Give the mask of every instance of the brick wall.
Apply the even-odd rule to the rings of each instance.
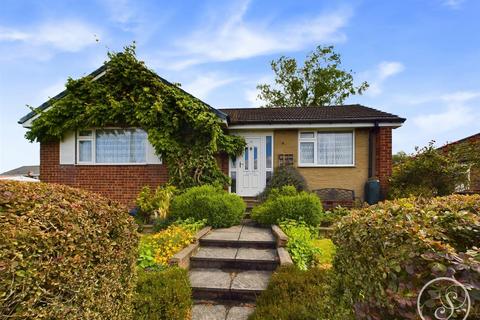
[[[381,187],[381,195],[384,199],[388,190],[388,185],[389,179],[392,173],[392,128],[386,127],[380,127],[376,133],[375,140],[375,176],[379,179]]]
[[[99,193],[109,198],[120,202],[130,207],[134,206],[134,200],[143,186],[148,185],[153,188],[164,183],[168,180],[167,170],[165,165],[72,165],[59,165],[59,142],[40,143],[40,179],[44,182],[64,184]]]

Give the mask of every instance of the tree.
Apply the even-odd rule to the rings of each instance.
[[[446,149],[436,149],[432,140],[427,147],[420,148],[416,148],[414,154],[397,157],[397,162],[394,166],[390,182],[389,198],[397,198],[413,196],[423,196],[427,197],[448,195],[468,186],[469,182],[469,168],[480,168],[480,143],[464,143],[453,145]]]
[[[340,105],[350,96],[363,93],[369,86],[367,82],[363,82],[358,86],[354,86],[352,70],[348,71],[341,69],[341,56],[333,50],[333,46],[318,46],[315,51],[308,55],[302,67],[298,67],[297,61],[293,58],[283,56],[278,59],[271,62],[271,67],[275,74],[275,85],[263,84],[258,85],[257,88],[260,92],[258,98],[266,103],[265,107],[286,107]]]

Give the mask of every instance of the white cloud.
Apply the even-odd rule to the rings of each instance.
[[[41,48],[38,53],[42,56],[49,56],[48,51],[51,53],[52,50],[71,52],[76,52],[96,43],[96,40],[103,32],[97,28],[84,22],[72,20],[66,20],[64,21],[51,21],[22,30],[0,27],[0,44],[3,42],[15,43],[21,46],[16,48],[23,55],[31,49],[36,49]],[[32,56],[38,51],[32,50]],[[10,51],[15,48],[10,45]]]
[[[383,91],[382,87],[385,81],[389,78],[399,73],[403,72],[405,68],[403,64],[399,62],[395,61],[383,61],[376,66],[374,70],[368,71],[362,74],[367,78],[370,85],[369,89],[366,92],[366,94],[372,96],[376,96],[380,95]]]
[[[270,23],[265,19],[258,21],[247,20],[245,16],[248,10],[249,1],[242,1],[229,8],[228,12],[219,14],[209,18],[192,33],[178,40],[168,58],[175,63],[168,62],[166,67],[181,69],[196,64],[220,61],[228,61],[275,53],[282,53],[299,50],[315,44],[344,41],[347,37],[340,31],[347,23],[352,14],[352,10],[344,8],[331,12],[284,22],[278,25]]]
[[[455,9],[459,8],[460,6],[465,0],[443,0],[443,3],[444,5],[452,8]]]
[[[208,74],[203,74],[196,77],[190,82],[183,85],[182,88],[188,92],[201,99],[205,99],[212,91],[218,88],[238,80],[238,78],[230,77],[226,77],[216,73],[206,73]]]
[[[427,114],[423,114],[416,116],[413,120],[414,124],[421,130],[427,133],[438,133],[451,131],[455,129],[468,127],[470,125],[474,125],[480,121],[480,114],[479,110],[469,105],[469,102],[478,100],[480,97],[480,92],[466,91],[459,91],[440,95],[436,98],[431,98],[430,100],[424,99],[423,103],[439,104],[441,111]]]
[[[133,19],[136,13],[135,6],[132,6],[129,0],[102,0],[107,9],[109,13],[110,20],[121,24],[125,24],[129,22]]]

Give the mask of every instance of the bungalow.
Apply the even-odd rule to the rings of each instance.
[[[337,188],[353,190],[356,198],[364,200],[364,185],[371,176],[380,179],[381,193],[385,193],[392,166],[392,130],[401,126],[405,119],[392,114],[356,104],[349,105],[321,107],[273,108],[237,108],[211,109],[222,120],[229,134],[244,136],[247,144],[242,155],[232,160],[224,156],[219,159],[221,170],[232,178],[230,191],[245,197],[252,197],[261,192],[277,167],[287,165],[295,166],[305,178],[310,189]],[[139,128],[108,127],[79,130],[65,134],[61,141],[42,142],[40,146],[40,179],[45,182],[66,184],[100,193],[130,206],[144,184],[153,187],[168,181],[167,170],[160,157],[155,154],[154,149],[147,139],[147,133]],[[35,111],[18,120],[25,128],[29,128],[38,115]],[[101,68],[90,74],[96,78],[101,78],[105,70]],[[37,109],[45,110],[51,107],[48,100]],[[62,99],[63,92],[52,99]]]

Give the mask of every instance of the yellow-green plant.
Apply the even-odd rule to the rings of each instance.
[[[153,193],[149,186],[144,186],[136,199],[136,203],[140,210],[139,214],[146,224],[149,220],[158,219],[166,219],[168,215],[171,201],[175,193],[176,189],[174,186],[158,186]]]

